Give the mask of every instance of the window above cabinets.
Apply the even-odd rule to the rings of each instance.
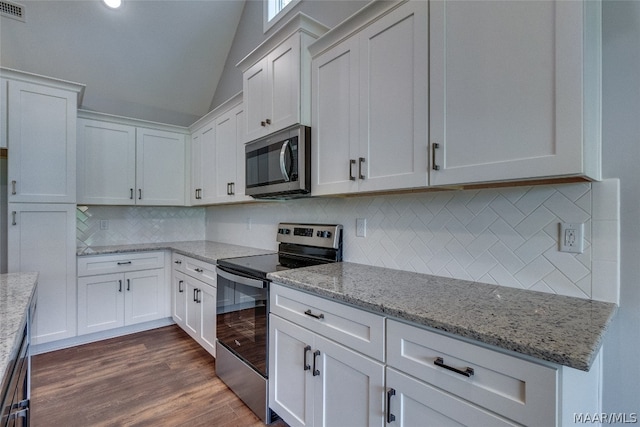
[[[302,0],[263,0],[264,7],[263,20],[263,31],[265,33],[272,27],[294,7]]]

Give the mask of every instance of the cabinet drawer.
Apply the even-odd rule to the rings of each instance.
[[[216,265],[212,264],[185,256],[181,265],[184,273],[189,275],[210,285],[216,287],[217,280]]]
[[[77,275],[80,277],[85,276],[126,272],[140,270],[159,268],[163,268],[165,263],[164,251],[157,251],[155,252],[140,252],[120,254],[108,255],[82,256],[77,258],[78,268]]]
[[[172,255],[172,267],[173,271],[177,271],[179,272],[186,273],[186,256],[179,254],[174,252]]]
[[[340,303],[275,284],[272,283],[270,293],[270,312],[304,327],[364,354],[380,361],[384,361],[384,317]]]
[[[523,424],[548,425],[556,425],[557,413],[556,403],[557,389],[557,369],[527,361],[452,338],[417,327],[391,320],[387,320],[387,349],[388,365],[448,392]],[[458,371],[452,371],[446,367],[454,368]]]

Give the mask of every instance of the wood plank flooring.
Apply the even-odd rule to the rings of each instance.
[[[110,426],[161,426],[256,427],[265,425],[215,376],[215,360],[176,325],[35,356],[32,359],[32,427],[63,426],[67,427]],[[280,420],[271,426],[286,427]]]

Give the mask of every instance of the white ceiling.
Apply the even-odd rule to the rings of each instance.
[[[25,6],[26,23],[4,17],[0,18],[0,66],[87,84],[82,108],[148,120],[187,126],[208,112],[242,13],[245,0],[124,0],[123,6],[117,10],[110,10],[99,0],[9,0]]]

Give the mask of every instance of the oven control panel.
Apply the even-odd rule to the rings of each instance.
[[[342,225],[312,224],[303,224],[281,223],[278,225],[277,240],[279,242],[338,249],[340,243],[342,230]]]

